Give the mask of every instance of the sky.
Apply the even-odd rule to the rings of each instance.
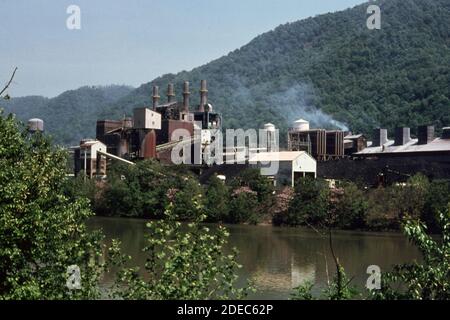
[[[136,87],[166,73],[175,73],[197,67],[216,59],[246,44],[258,35],[271,30],[278,25],[299,20],[320,14],[342,10],[366,2],[362,0],[150,0],[0,0],[0,85],[6,83],[16,65],[19,69],[9,90],[10,96],[40,95],[53,97],[67,90],[89,85],[125,84]],[[71,14],[66,11],[71,4],[80,7],[80,29],[70,30],[65,22]]]

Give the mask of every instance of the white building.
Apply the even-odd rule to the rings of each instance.
[[[273,162],[278,162],[278,171],[275,175],[271,175],[276,185],[291,185],[293,188],[296,180],[301,177],[310,176],[316,178],[317,176],[317,164],[315,159],[306,152],[302,151],[284,151],[280,152],[266,152],[256,153],[250,156],[249,160],[249,164],[260,168],[263,167],[274,166]],[[260,173],[264,174],[264,170]]]

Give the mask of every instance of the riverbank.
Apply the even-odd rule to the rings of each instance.
[[[351,182],[341,181],[332,186],[325,180],[305,178],[297,180],[295,188],[285,187],[275,187],[269,179],[260,175],[258,170],[250,169],[245,170],[229,181],[223,181],[212,175],[207,184],[201,185],[196,175],[183,166],[163,166],[155,161],[143,161],[132,167],[125,167],[119,164],[111,167],[107,180],[98,182],[93,180],[84,181],[81,176],[67,181],[66,192],[72,198],[85,197],[90,199],[93,210],[100,216],[135,217],[154,219],[163,218],[167,205],[173,203],[174,213],[180,221],[194,220],[200,215],[204,216],[204,222],[217,222],[233,224],[272,224],[276,226],[311,226],[315,228],[374,231],[385,231],[400,230],[403,217],[407,216],[424,221],[428,225],[431,232],[438,232],[436,220],[437,213],[445,210],[450,200],[450,184],[445,181],[430,181],[420,174],[410,178],[407,183],[375,188],[371,188]]]

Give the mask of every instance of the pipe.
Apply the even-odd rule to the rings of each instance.
[[[204,112],[205,110],[204,108],[208,101],[207,95],[208,91],[207,88],[207,84],[206,80],[201,80],[200,99],[200,103],[199,110],[200,112]]]
[[[189,82],[187,81],[184,82],[183,91],[183,112],[188,113],[189,111],[189,100],[190,96],[189,87]]]
[[[175,100],[174,85],[170,83],[169,85],[168,83],[167,98],[168,103],[170,103],[174,101]]]
[[[153,86],[153,97],[152,95],[153,103],[153,109],[155,112],[157,108],[159,103],[160,98],[159,93],[159,87],[157,86]]]

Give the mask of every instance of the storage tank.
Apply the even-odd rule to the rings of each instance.
[[[275,127],[272,123],[268,123],[264,125],[264,130],[268,131],[273,132],[275,131]]]
[[[293,126],[293,130],[296,131],[306,131],[310,130],[310,126],[308,121],[303,119],[298,119],[300,120],[295,121]]]
[[[275,125],[272,124],[272,123],[268,123],[264,125],[264,130],[266,131],[267,137],[267,152],[277,151],[276,147],[278,143],[277,139],[277,135],[275,133],[276,130]]]
[[[28,129],[30,132],[34,132],[38,131],[43,132],[44,130],[44,123],[42,119],[34,118],[28,120]]]

